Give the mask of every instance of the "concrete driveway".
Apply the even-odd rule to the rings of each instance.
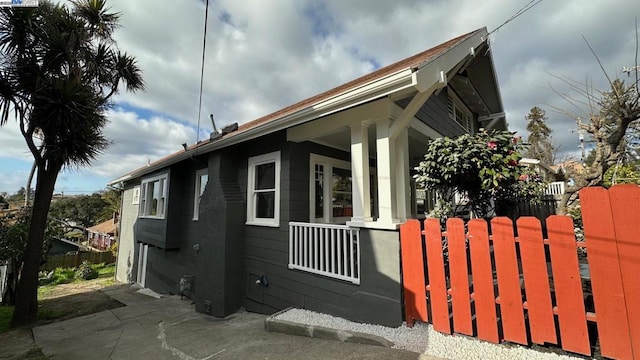
[[[33,332],[36,343],[50,359],[170,359],[191,360],[220,359],[398,359],[434,359],[417,353],[376,346],[348,343],[267,332],[263,329],[266,316],[242,311],[222,319],[211,317],[196,313],[190,300],[181,300],[176,295],[159,299],[137,293],[135,289],[128,286],[117,286],[104,292],[128,306],[34,328]]]

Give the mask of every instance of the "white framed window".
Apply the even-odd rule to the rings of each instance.
[[[195,184],[194,203],[194,207],[193,220],[198,220],[199,209],[200,201],[205,189],[208,182],[208,169],[207,168],[196,171],[196,175]]]
[[[139,211],[140,217],[157,218],[165,218],[167,201],[168,181],[168,175],[166,172],[165,174],[142,180],[140,198],[140,209]]]
[[[136,186],[133,188],[132,203],[134,205],[138,205],[140,201],[140,186]]]
[[[279,227],[280,194],[280,179],[281,157],[280,151],[274,152],[249,158],[248,163],[247,204],[247,224],[255,225]]]
[[[468,133],[473,133],[472,120],[472,112],[468,109],[457,95],[450,90],[448,93],[448,113],[449,117],[455,121],[459,125]]]
[[[351,164],[349,162],[314,154],[310,154],[310,177],[311,181],[310,188],[310,217],[312,222],[321,223],[344,223],[350,219],[353,215],[352,186]]]

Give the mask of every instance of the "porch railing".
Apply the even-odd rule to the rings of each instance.
[[[289,222],[289,268],[308,272],[350,282],[356,284],[360,284],[360,258],[359,229],[343,225]]]
[[[565,184],[562,180],[557,182],[553,182],[548,184],[546,190],[545,189],[545,194],[552,195],[561,195],[565,193]]]

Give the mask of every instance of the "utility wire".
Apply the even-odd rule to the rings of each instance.
[[[531,0],[525,6],[518,10],[515,14],[510,17],[504,22],[493,30],[488,33],[487,37],[496,32],[501,28],[518,17],[538,4],[543,0]]]
[[[199,140],[199,136],[201,115],[201,111],[203,90],[204,70],[205,64],[206,44],[208,16],[209,0],[206,0],[205,17],[203,33],[203,45],[202,52],[201,73],[200,86],[199,97],[198,114],[197,121],[196,144],[197,144]]]

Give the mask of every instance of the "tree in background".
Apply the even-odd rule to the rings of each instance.
[[[7,280],[7,291],[2,296],[2,303],[6,305],[16,305],[16,287],[18,279],[18,275],[23,266],[24,260],[24,255],[30,224],[30,209],[24,207],[19,209],[0,213],[0,262],[4,262],[8,264]],[[46,260],[48,247],[46,243],[53,237],[60,237],[63,233],[62,228],[58,222],[51,220],[47,222],[45,234],[45,245],[40,256],[40,265]]]
[[[17,300],[11,324],[16,327],[37,321],[37,297],[38,275],[49,209],[57,177],[62,167],[88,166],[109,144],[103,133],[107,120],[104,113],[112,106],[111,98],[123,84],[132,92],[143,88],[143,80],[135,59],[118,49],[112,35],[118,24],[119,14],[110,12],[105,0],[78,0],[58,5],[42,0],[37,8],[4,8],[0,10],[0,125],[6,124],[12,114],[18,122],[20,130],[34,159],[37,179],[28,235],[24,252],[24,262],[16,291]]]
[[[547,117],[545,111],[537,107],[533,107],[525,117],[527,121],[526,129],[529,133],[527,139],[528,147],[526,152],[526,156],[538,160],[547,165],[553,165],[555,161],[555,149],[551,140],[551,135],[552,131],[546,123]]]
[[[82,195],[66,197],[52,202],[49,213],[50,217],[65,223],[67,226],[72,227],[87,228],[105,220],[104,215],[104,210],[107,204],[99,193],[95,193],[91,195]]]
[[[640,83],[638,57],[638,30],[636,24],[636,42],[635,65],[628,73],[628,81],[621,79],[612,79],[605,70],[598,56],[589,43],[585,40],[587,46],[595,58],[608,82],[608,90],[595,90],[592,85],[564,78],[560,78],[574,94],[570,95],[553,90],[577,111],[570,111],[554,106],[555,110],[577,121],[578,129],[587,133],[595,146],[593,150],[593,159],[581,173],[569,174],[576,180],[573,186],[568,187],[562,199],[561,212],[566,213],[569,206],[576,202],[579,190],[588,186],[603,185],[604,177],[611,168],[617,165],[623,165],[637,161],[637,150],[639,145],[640,95],[639,87]]]

